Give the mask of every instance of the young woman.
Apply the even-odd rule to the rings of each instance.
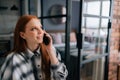
[[[13,50],[9,53],[3,65],[2,66],[0,76],[1,74],[1,80],[66,80],[66,78],[68,74],[68,72],[65,65],[61,62],[61,58],[59,53],[57,53],[57,52],[53,46],[52,41],[52,39],[50,35],[46,32],[43,29],[39,19],[35,16],[31,15],[24,15],[20,17],[16,25],[14,35],[14,46]],[[43,42],[43,38],[45,35],[49,38],[49,42],[47,45]]]

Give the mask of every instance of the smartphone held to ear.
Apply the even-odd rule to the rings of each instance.
[[[50,43],[50,38],[45,35],[47,34],[44,34],[43,38],[43,42],[46,46],[47,45]]]

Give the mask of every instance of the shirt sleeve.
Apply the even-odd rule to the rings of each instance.
[[[12,80],[12,69],[13,71],[12,66],[12,56],[11,55],[7,57],[6,57],[5,61],[2,66],[0,72],[0,76],[1,80]]]
[[[62,62],[61,61],[61,57],[59,53],[57,51],[57,57],[59,61],[56,65],[51,65],[51,74],[54,80],[66,80],[68,73],[68,71],[65,64]]]

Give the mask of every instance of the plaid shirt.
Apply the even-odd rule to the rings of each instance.
[[[36,51],[39,53],[35,54],[28,49],[26,52],[16,53],[13,52],[7,56],[5,61],[1,68],[1,70],[0,74],[1,80],[44,80],[44,76],[40,74],[42,74],[43,73],[41,69],[41,65],[40,67],[41,63],[40,63],[41,61],[40,50]],[[51,79],[54,80],[66,80],[66,78],[68,74],[66,67],[64,64],[65,63],[60,62],[59,63],[55,65],[51,65],[50,72],[51,70]],[[35,63],[34,67],[35,66],[39,68],[36,68],[37,73],[36,75],[38,79],[35,78],[33,71],[33,66],[32,61],[31,59],[33,55],[40,55],[36,57],[34,63]],[[60,61],[61,59],[60,54],[58,54],[57,57],[59,60]]]

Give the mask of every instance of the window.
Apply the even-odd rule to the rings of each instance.
[[[109,16],[109,7],[110,3],[109,0],[85,0],[83,6],[83,19],[82,28],[82,32],[84,36],[83,39],[84,37],[83,43],[86,43],[84,44],[83,45],[83,53],[84,53],[88,54],[92,52],[92,53],[97,54],[104,54],[105,52],[106,41],[107,35],[107,27],[108,21],[110,17]]]
[[[82,54],[82,59],[81,63],[83,67],[81,67],[81,79],[86,80],[103,80],[104,78],[104,76],[103,76],[105,72],[104,70],[105,62],[105,56],[109,54],[105,52],[107,43],[106,41],[108,33],[107,30],[108,32],[108,23],[110,18],[109,14],[110,2],[109,0],[84,0],[83,5],[83,10],[82,25],[83,41],[83,46],[82,50],[83,49],[81,53],[82,53],[81,56]]]

